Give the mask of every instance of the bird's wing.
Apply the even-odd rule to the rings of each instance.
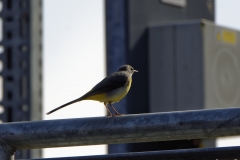
[[[80,98],[84,98],[83,99],[88,97],[91,96],[98,94],[103,93],[116,89],[125,85],[126,85],[129,79],[128,76],[124,73],[123,73],[116,72],[112,74],[105,78],[91,89],[91,90]]]

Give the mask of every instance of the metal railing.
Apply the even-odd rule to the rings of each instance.
[[[0,124],[0,159],[9,159],[13,158],[14,152],[19,149],[30,149],[41,148],[60,147],[86,145],[106,144],[125,143],[147,142],[156,141],[180,140],[189,139],[212,138],[214,137],[240,135],[240,108],[231,108],[227,109],[205,110],[174,112],[128,115],[117,117],[106,117],[84,118],[73,119],[55,120],[10,123]]]

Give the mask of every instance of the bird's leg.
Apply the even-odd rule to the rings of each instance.
[[[111,103],[109,103],[112,108],[115,112],[117,114],[114,114],[119,116],[124,115],[119,113],[118,113],[116,109],[115,109]]]
[[[107,105],[104,101],[104,106],[105,106],[108,112],[109,113],[105,116],[113,116],[108,107],[107,106]]]

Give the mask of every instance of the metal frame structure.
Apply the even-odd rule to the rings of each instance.
[[[240,135],[240,108],[231,108],[229,109],[201,110],[192,111],[172,112],[161,113],[143,114],[129,115],[117,117],[107,117],[85,118],[74,119],[54,120],[38,121],[28,122],[4,123],[0,125],[0,159],[8,160],[13,159],[14,151],[21,149],[33,149],[40,148],[61,147],[83,145],[110,144],[123,143],[132,143],[157,141],[180,140],[186,139],[209,138],[224,136]]]
[[[0,84],[2,87],[0,92],[2,93],[0,99],[0,121],[5,123],[6,122],[26,121],[35,120],[41,120],[42,110],[42,41],[42,0],[20,0],[16,1],[10,0],[2,0],[0,1],[2,8],[0,14],[2,25],[2,38],[0,44],[0,62],[2,67],[0,71]],[[31,153],[26,150],[16,153],[16,158],[23,158],[36,157],[41,156],[41,150],[35,150]]]

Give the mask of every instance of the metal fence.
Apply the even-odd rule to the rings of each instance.
[[[41,148],[60,147],[84,145],[109,144],[122,143],[133,143],[142,142],[161,141],[176,140],[193,139],[210,138],[224,136],[240,135],[240,108],[231,108],[227,109],[205,110],[159,113],[142,114],[119,116],[121,117],[105,117],[85,118],[71,119],[22,122],[0,124],[0,159],[13,159],[15,151],[21,149],[30,149]],[[235,158],[239,157],[240,149],[239,147],[233,147],[229,148],[195,149],[185,150],[150,152],[134,153],[110,155],[83,157],[75,157],[75,159],[121,159],[121,157],[125,159],[146,159],[152,156],[152,159],[164,159],[180,159],[189,156],[201,158],[201,154],[205,160],[208,155],[215,156],[215,159],[220,156],[235,157]]]

